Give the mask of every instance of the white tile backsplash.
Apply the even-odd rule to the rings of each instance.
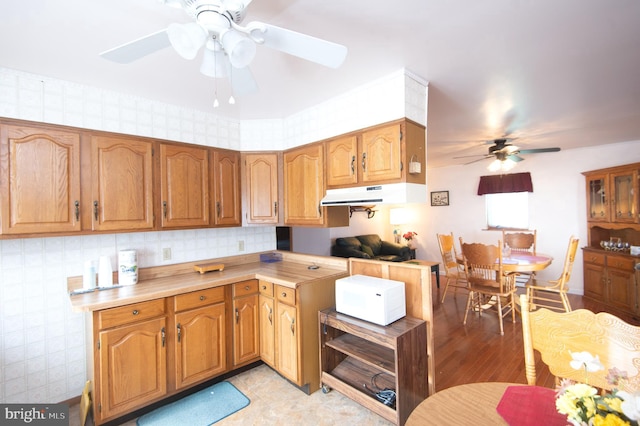
[[[0,240],[0,403],[47,403],[58,402],[79,396],[86,380],[86,334],[84,313],[72,313],[66,289],[66,277],[81,275],[84,262],[106,254],[111,258],[113,267],[117,267],[117,251],[123,249],[138,250],[138,267],[147,267],[270,250],[276,247],[274,227],[231,228]],[[207,112],[199,111],[0,67],[0,116],[144,136],[245,151],[281,150],[405,116],[426,125],[426,87],[400,72],[358,88],[339,97],[280,120],[248,120],[243,122],[226,119]],[[171,261],[162,261],[162,249],[169,247],[173,253]],[[238,253],[238,240],[244,240],[245,250]]]

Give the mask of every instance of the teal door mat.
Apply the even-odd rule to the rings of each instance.
[[[233,385],[227,381],[223,381],[184,398],[159,408],[138,418],[137,426],[174,426],[178,425],[201,426],[211,425],[245,407],[249,404],[250,400]]]

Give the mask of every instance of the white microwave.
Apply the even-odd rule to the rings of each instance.
[[[336,311],[348,315],[377,324],[385,326],[401,318],[406,316],[405,283],[400,281],[391,280],[361,275],[354,275],[336,280],[335,292],[336,296]]]

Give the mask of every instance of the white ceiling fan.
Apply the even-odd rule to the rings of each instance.
[[[195,21],[187,24],[172,23],[167,28],[106,51],[100,54],[103,58],[119,63],[125,64],[172,45],[179,55],[186,59],[194,59],[201,48],[205,47],[200,71],[205,75],[215,78],[230,77],[233,92],[238,95],[248,94],[257,90],[257,85],[248,66],[253,61],[257,43],[285,53],[331,68],[338,68],[346,58],[347,50],[345,46],[265,23],[254,21],[242,26],[241,23],[245,17],[247,8],[252,0],[159,0],[166,5],[182,9]]]

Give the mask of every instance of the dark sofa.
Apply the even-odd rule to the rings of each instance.
[[[399,262],[405,261],[410,259],[410,250],[408,246],[385,241],[381,240],[380,236],[376,234],[370,234],[351,237],[346,237],[336,238],[335,243],[331,249],[331,255],[341,257],[351,257]]]

